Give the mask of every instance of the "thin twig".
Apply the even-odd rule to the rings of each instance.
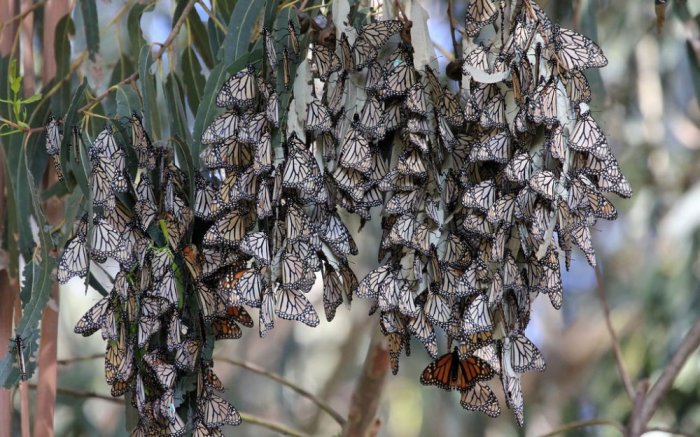
[[[73,364],[79,362],[105,358],[104,357],[104,354],[95,354],[91,355],[64,359],[61,359],[57,360],[57,364],[60,365],[68,365]]]
[[[308,399],[318,406],[321,409],[330,415],[336,422],[342,426],[344,426],[346,421],[343,416],[323,401],[311,393],[306,390],[287,380],[278,374],[267,370],[255,364],[247,362],[239,361],[223,357],[215,357],[214,360],[223,362],[240,367],[266,377],[292,389],[300,395]]]
[[[165,52],[173,42],[190,11],[196,2],[196,0],[189,0],[180,17],[173,27],[165,41],[161,44],[159,49],[154,56],[156,60],[160,60]],[[116,84],[108,88],[106,91],[94,98],[84,106],[80,108],[79,112],[83,113],[91,109],[114,91],[120,86],[139,79],[139,72],[134,72],[134,73]]]
[[[34,4],[30,7],[24,11],[0,23],[0,33],[3,31],[5,26],[13,22],[18,20],[22,20],[28,15],[37,9],[44,6],[48,1],[44,0]]]
[[[294,430],[289,428],[284,425],[261,418],[247,413],[239,412],[240,415],[243,421],[253,425],[257,425],[277,432],[283,435],[291,436],[296,437],[308,437],[307,434]]]
[[[77,390],[73,389],[61,388],[57,388],[57,394],[73,397],[80,398],[94,398],[103,400],[114,403],[123,404],[123,399],[117,398],[112,397],[108,395],[104,395],[89,391]],[[29,383],[29,388],[34,390],[37,388],[37,384]]]
[[[213,22],[217,28],[218,28],[224,32],[226,32],[226,27],[216,16],[211,9],[208,8],[206,4],[202,1],[201,0],[196,3],[198,3]]]
[[[42,127],[31,128],[23,126],[4,118],[5,117],[0,117],[0,123],[4,124],[16,130],[26,133],[31,133],[29,134],[40,132],[44,130],[44,128]]]
[[[641,410],[641,418],[642,424],[646,424],[651,418],[670,389],[677,376],[690,356],[700,345],[700,320],[696,322],[683,339],[678,349],[669,362],[664,368],[661,375],[648,392]]]
[[[623,432],[624,428],[623,425],[618,422],[612,420],[602,419],[592,419],[590,420],[586,420],[573,422],[566,424],[559,428],[548,433],[540,435],[540,437],[549,437],[565,433],[572,430],[593,426],[610,426],[615,428],[621,432]]]
[[[601,305],[603,311],[607,329],[611,338],[612,346],[618,370],[622,379],[625,390],[630,400],[635,400],[635,391],[623,360],[620,344],[611,322],[609,306],[605,294],[601,271],[597,265],[595,268],[595,273],[597,284],[596,289]]]

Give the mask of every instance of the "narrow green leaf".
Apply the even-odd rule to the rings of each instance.
[[[206,28],[195,9],[194,7],[188,16],[187,21],[188,28],[191,34],[191,37],[195,47],[208,69],[213,68],[215,60],[210,46]]]
[[[133,112],[140,113],[141,106],[137,95],[133,87],[129,84],[125,84],[118,87],[115,92],[116,100],[116,113],[119,118],[129,118]]]
[[[70,15],[65,15],[58,23],[55,32],[54,41],[54,45],[56,64],[56,77],[64,77],[70,72],[71,52],[71,38],[75,33],[75,26],[73,21],[70,17]]]
[[[95,0],[80,0],[80,7],[84,23],[86,41],[89,54],[91,60],[95,62],[95,56],[99,51],[99,47],[100,43],[99,38],[99,24],[96,4]]]
[[[217,94],[226,74],[224,64],[220,63],[212,69],[204,87],[203,95],[196,113],[193,131],[193,141],[191,149],[192,158],[194,162],[199,162],[199,154],[201,150],[201,137],[204,130],[213,119],[218,112],[218,109],[215,104]]]
[[[212,20],[207,21],[207,32],[209,44],[212,53],[217,53],[217,60],[220,60],[219,57],[221,47],[224,38],[224,34],[220,31]]]
[[[120,82],[132,74],[136,71],[134,64],[130,58],[126,53],[122,53],[116,64],[113,69],[109,82],[109,86],[116,84]]]
[[[199,106],[206,80],[205,79],[201,72],[201,66],[195,52],[191,47],[187,47],[183,52],[180,65],[182,66],[183,79],[185,87],[185,91],[190,109],[195,114]]]
[[[233,1],[222,1],[216,3],[217,7],[216,11],[219,18],[224,22],[228,22],[232,16],[234,10],[236,6],[240,3],[253,3],[256,1],[246,0],[241,1],[243,2]],[[257,3],[265,3],[259,1]]]
[[[150,72],[150,67],[152,63],[150,55],[150,46],[146,45],[141,50],[139,57],[139,67],[141,91],[143,99],[144,120],[147,128],[150,132],[153,138],[161,138],[162,134],[160,120],[160,112],[157,106],[157,91],[155,85],[155,78]]]
[[[257,19],[266,2],[258,1],[238,1],[234,8],[227,28],[227,32],[222,46],[217,57],[227,65],[245,54],[248,50],[252,35]]]
[[[147,43],[142,33],[140,21],[143,14],[153,10],[155,6],[155,2],[145,4],[141,4],[137,3],[131,7],[127,19],[127,28],[130,39],[131,53],[134,60],[139,59],[139,52]]]
[[[83,79],[83,81],[78,87],[74,94],[63,119],[63,137],[60,150],[60,164],[66,178],[72,177],[78,182],[85,182],[80,188],[86,193],[88,189],[86,174],[81,180],[73,171],[75,169],[71,163],[71,157],[74,162],[78,158],[71,155],[72,147],[71,149],[72,139],[72,130],[74,126],[78,126],[79,122],[77,110],[85,104],[85,90],[87,87],[87,79]]]

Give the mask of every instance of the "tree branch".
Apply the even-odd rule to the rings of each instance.
[[[378,332],[373,337],[364,364],[363,369],[352,396],[347,425],[343,429],[342,437],[359,436],[376,436],[381,422],[376,416],[385,383],[386,376],[389,370],[389,356],[386,338]]]
[[[625,390],[630,400],[635,400],[635,391],[629,375],[626,369],[623,359],[620,344],[611,322],[609,306],[605,294],[601,272],[598,266],[595,266],[595,273],[597,285],[596,289],[601,305],[607,329],[611,338],[612,345],[615,359]]]
[[[673,383],[690,356],[700,345],[700,321],[697,321],[685,336],[676,352],[663,370],[661,375],[651,388],[648,393],[644,401],[641,411],[641,420],[643,424],[648,423],[667,393],[671,388]]]
[[[307,435],[298,431],[289,428],[284,425],[274,422],[269,421],[260,417],[245,413],[239,412],[240,415],[243,421],[250,424],[260,426],[277,432],[283,435],[291,436],[296,437],[307,437]]]
[[[327,404],[311,393],[284,378],[278,374],[267,370],[255,364],[246,362],[239,361],[223,357],[213,357],[214,360],[223,362],[240,367],[275,381],[290,388],[302,396],[308,399],[315,404],[321,409],[330,415],[336,422],[342,426],[344,426],[346,421],[340,414]]]

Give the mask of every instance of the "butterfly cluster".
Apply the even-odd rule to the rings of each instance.
[[[532,299],[544,293],[558,310],[563,302],[559,253],[568,268],[574,245],[580,248],[591,265],[596,265],[590,230],[598,218],[613,220],[618,214],[604,192],[629,197],[632,191],[590,110],[591,91],[583,70],[602,67],[608,63],[600,48],[587,37],[552,23],[536,3],[528,0],[513,10],[504,1],[470,0],[467,9],[459,90],[441,84],[435,71],[425,62],[416,66],[410,33],[412,24],[399,9],[396,20],[378,21],[342,32],[334,47],[312,48],[312,70],[323,85],[320,99],[311,88],[305,126],[307,137],[314,139],[334,186],[338,206],[369,221],[371,206],[380,205],[383,234],[378,249],[378,266],[359,282],[356,295],[374,302],[372,312],[379,312],[381,333],[387,336],[393,372],[398,372],[400,353],[410,354],[410,338],[418,338],[434,361],[422,372],[421,383],[460,391],[462,407],[496,417],[501,411],[489,381],[499,376],[506,401],[521,425],[524,419],[520,374],[546,369],[540,350],[523,334],[530,321]],[[439,339],[447,338],[448,352],[440,356]],[[346,95],[356,96],[352,106],[343,104]]]
[[[304,44],[291,20],[283,46],[262,28],[263,65],[250,64],[224,81],[215,99],[220,112],[202,134],[201,171],[188,176],[175,165],[172,151],[153,146],[138,116],[131,117],[128,140],[120,144],[110,126],[101,132],[89,148],[90,205],[65,248],[58,267],[59,282],[88,275],[91,263],[114,259],[120,267],[111,291],[80,320],[75,331],[86,336],[100,330],[108,343],[104,370],[115,397],[130,391],[141,420],[135,434],[158,430],[178,436],[191,426],[196,435],[217,435],[219,426],[241,422],[237,410],[215,393],[224,388],[212,370],[213,342],[242,336],[241,326],[255,326],[248,309],[259,311],[259,335],[264,338],[279,317],[317,327],[320,317],[306,295],[319,278],[322,282],[325,317],[331,322],[339,306],[354,296],[370,300],[388,342],[392,372],[397,373],[402,352],[409,356],[412,337],[418,339],[433,360],[422,373],[420,383],[461,392],[461,407],[495,417],[502,413],[493,388],[502,389],[508,406],[522,426],[524,414],[520,374],[546,369],[541,352],[524,334],[530,320],[532,299],[546,293],[555,309],[563,304],[560,257],[568,269],[574,245],[580,248],[591,265],[596,265],[590,230],[599,219],[615,220],[617,212],[604,193],[630,197],[632,191],[590,110],[591,91],[583,71],[608,63],[600,48],[588,38],[551,22],[534,1],[519,2],[512,9],[506,1],[469,0],[459,61],[454,84],[442,85],[430,62],[413,49],[410,20],[397,3],[392,20],[368,20],[353,28],[344,21],[319,20]],[[359,252],[346,223],[352,214],[364,222],[381,219],[382,236],[377,246],[377,266],[359,282],[348,261]],[[47,150],[59,165],[61,138],[58,121],[51,119],[47,127]]]
[[[203,353],[215,340],[240,338],[240,324],[252,327],[254,322],[244,308],[231,304],[204,283],[205,273],[220,268],[220,263],[207,259],[200,249],[202,236],[195,233],[195,212],[187,201],[190,184],[194,185],[175,164],[171,151],[153,146],[138,116],[134,114],[130,121],[130,148],[119,143],[111,126],[107,126],[89,146],[90,171],[89,175],[90,199],[88,210],[78,222],[73,236],[67,243],[59,262],[57,277],[60,283],[65,283],[73,277],[86,277],[92,263],[104,263],[109,258],[119,263],[119,269],[112,282],[112,289],[79,320],[74,330],[85,337],[99,331],[107,344],[105,355],[105,377],[113,396],[129,394],[140,419],[133,435],[184,435],[188,418],[183,419],[179,412],[191,411],[191,422],[200,435],[217,435],[222,424],[237,425],[242,420],[235,408],[215,392],[223,390],[223,385],[213,372],[213,362]],[[126,162],[133,159],[136,163],[134,172],[129,171]],[[182,395],[192,383],[198,388],[189,391],[193,396]],[[182,409],[182,405],[193,405],[191,409]],[[49,123],[49,133],[54,123],[52,119]]]

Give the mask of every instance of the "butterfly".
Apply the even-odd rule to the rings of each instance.
[[[273,74],[277,67],[277,57],[272,36],[267,28],[263,27],[262,31],[263,37],[263,42],[265,50],[266,57],[271,70]]]
[[[25,340],[17,333],[11,340],[14,344],[15,353],[17,354],[17,363],[19,371],[20,381],[26,381],[29,377],[26,367],[25,358],[23,350],[25,349]]]
[[[466,20],[465,29],[467,36],[474,37],[478,35],[482,27],[494,22],[497,17],[498,10],[493,0],[470,0],[467,6]]]
[[[401,31],[404,26],[403,21],[399,20],[387,20],[383,21],[378,21],[365,25],[358,31],[358,35],[352,48],[353,59],[357,71],[362,69],[377,57],[379,51],[391,36]]]
[[[371,158],[371,148],[368,139],[364,137],[356,127],[351,127],[346,134],[341,148],[339,161],[340,165],[346,168],[354,169],[361,173],[365,173],[371,170],[372,161]]]
[[[254,65],[250,64],[245,68],[228,79],[222,86],[216,98],[216,106],[223,108],[245,107],[251,105],[255,100],[257,96],[257,88],[254,76],[255,70]]]
[[[432,324],[423,311],[418,311],[416,315],[413,316],[408,326],[410,333],[418,339],[423,344],[430,356],[434,359],[438,357],[438,348],[436,336]]]
[[[339,71],[342,67],[341,62],[337,55],[327,47],[317,44],[311,48],[312,60],[311,69],[324,83],[332,73]]]
[[[208,229],[203,238],[203,244],[211,246],[214,245],[236,245],[244,238],[248,225],[249,213],[236,207],[216,220],[212,226]]]
[[[209,391],[205,390],[203,394],[198,397],[198,408],[202,423],[208,428],[214,428],[225,425],[239,425],[241,422],[241,417],[237,410],[227,401]]]
[[[472,388],[462,393],[460,401],[460,405],[465,409],[472,411],[479,411],[491,417],[498,417],[501,412],[497,399],[490,387],[482,382],[477,381]]]
[[[489,380],[493,377],[494,372],[487,362],[475,356],[469,356],[461,359],[456,346],[452,352],[442,355],[425,368],[420,379],[421,384],[426,385],[434,385],[438,387],[449,391],[455,389],[464,392],[472,388],[477,381]]]
[[[287,30],[289,34],[289,39],[292,43],[292,50],[295,56],[299,56],[299,52],[301,51],[301,47],[299,44],[299,38],[296,29],[291,19],[287,23]]]
[[[174,365],[167,363],[164,356],[159,351],[152,351],[143,356],[144,361],[148,364],[162,388],[165,389],[173,388],[176,380],[177,373]]]
[[[67,242],[60,259],[57,272],[57,278],[60,284],[65,284],[73,277],[77,276],[82,278],[86,276],[88,272],[89,261],[88,257],[87,242],[86,235],[78,233]]]
[[[328,132],[332,129],[331,120],[328,108],[324,104],[317,100],[312,100],[307,106],[306,118],[304,127],[306,131],[311,131],[318,135],[323,132]]]
[[[239,128],[239,124],[242,122],[241,117],[237,110],[230,110],[218,115],[207,127],[204,131],[201,138],[201,143],[204,145],[210,145],[224,141],[234,136]]]
[[[572,30],[563,28],[557,25],[553,25],[551,43],[554,54],[557,61],[565,70],[581,70],[591,68],[600,68],[606,66],[608,61],[603,52],[597,44],[588,38]]]

